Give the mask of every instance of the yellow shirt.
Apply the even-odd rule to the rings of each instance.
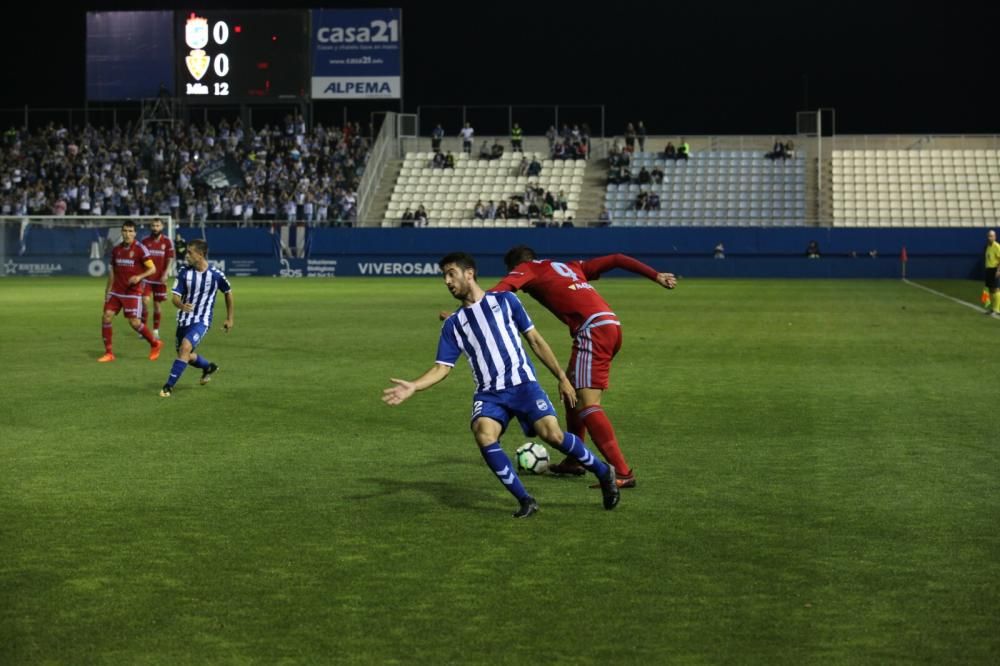
[[[985,268],[997,268],[1000,264],[1000,243],[994,241],[993,243],[986,246],[985,255]]]

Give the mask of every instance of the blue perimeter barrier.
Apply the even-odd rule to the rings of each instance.
[[[198,228],[182,227],[177,230],[188,240],[205,236],[212,260],[232,276],[330,277],[335,276],[417,276],[438,274],[437,261],[448,252],[465,251],[474,256],[483,275],[504,275],[502,256],[513,244],[528,244],[541,256],[566,259],[586,258],[619,252],[633,256],[656,268],[688,277],[783,278],[898,278],[901,274],[901,251],[907,248],[907,277],[980,279],[986,228],[759,228],[739,227],[475,229],[362,229],[320,228],[307,231],[307,258],[281,258],[270,229]],[[4,275],[102,274],[101,269],[83,252],[93,237],[79,230],[33,229],[26,249],[14,257],[7,253]],[[810,240],[819,243],[822,258],[808,260],[804,251]],[[714,259],[714,248],[720,242],[724,244],[726,259]]]

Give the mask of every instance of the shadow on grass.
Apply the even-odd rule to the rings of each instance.
[[[374,488],[371,492],[361,494],[347,495],[348,499],[363,501],[372,499],[390,497],[405,493],[415,492],[427,495],[448,508],[461,509],[484,513],[496,511],[498,507],[505,506],[496,492],[490,492],[484,487],[473,487],[466,483],[462,483],[434,480],[417,480],[407,481],[396,478],[368,478],[360,480]],[[511,498],[510,503],[517,505]]]

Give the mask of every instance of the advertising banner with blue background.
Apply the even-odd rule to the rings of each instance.
[[[350,10],[312,10],[312,98],[317,99],[350,99],[373,98],[400,99],[402,91],[401,11],[397,9],[354,9]]]

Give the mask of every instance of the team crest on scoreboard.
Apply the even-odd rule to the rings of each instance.
[[[196,50],[200,50],[207,46],[209,41],[208,20],[203,17],[198,17],[193,14],[188,19],[185,26],[185,42],[190,49]]]
[[[192,49],[189,55],[185,57],[185,63],[191,76],[197,81],[201,80],[208,70],[211,59],[203,50],[209,41],[208,20],[191,14],[185,25],[185,41],[188,47]]]

